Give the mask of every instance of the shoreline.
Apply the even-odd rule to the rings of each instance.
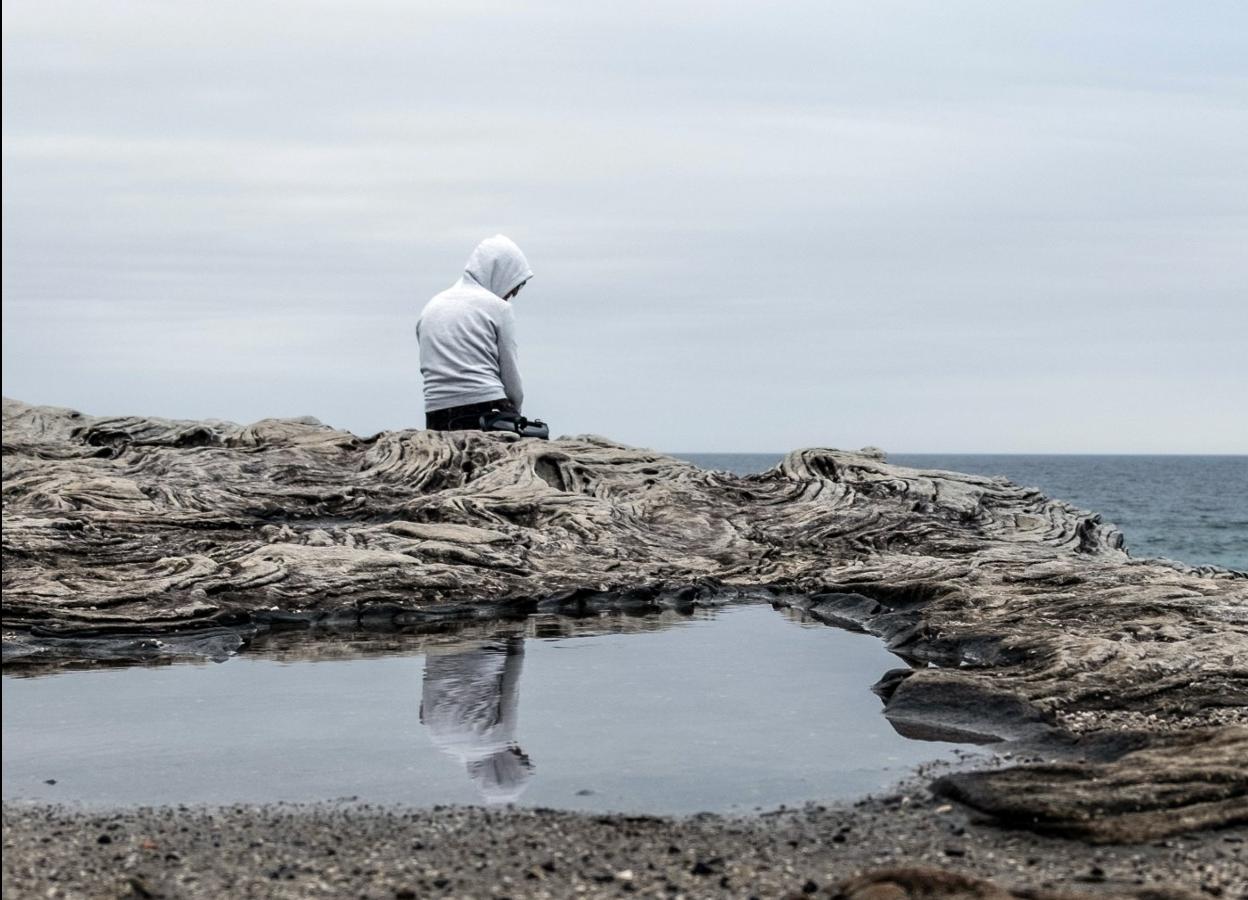
[[[1011,897],[1235,897],[1248,879],[1248,827],[1202,832],[1139,844],[1093,846],[1081,841],[1000,829],[912,784],[896,793],[843,806],[816,805],[747,817],[697,816],[678,818],[471,807],[415,809],[327,804],[150,808],[86,811],[46,805],[4,804],[4,883],[6,897],[207,897],[214,896],[507,897],[620,896],[699,897]]]
[[[395,898],[435,891],[488,896],[487,875],[518,895],[540,881],[554,897],[574,890],[688,895],[824,891],[868,867],[934,865],[1039,890],[1146,891],[1175,882],[1216,895],[1245,880],[1240,846],[1248,823],[1248,628],[1248,575],[1224,569],[1129,558],[1119,532],[1096,515],[1003,479],[888,464],[880,451],[798,450],[767,473],[739,478],[590,435],[547,442],[473,433],[390,432],[363,438],[306,420],[268,420],[250,425],[89,416],[5,399],[4,660],[60,666],[91,663],[92,647],[159,656],[229,654],[280,629],[382,633],[540,612],[687,610],[758,592],[826,623],[865,632],[917,666],[889,671],[875,687],[898,730],[994,737],[1043,751],[1044,759],[944,776],[910,796],[743,820],[631,817],[451,809],[406,812],[261,806],[207,811],[171,807],[118,813],[127,844],[91,830],[108,825],[96,814],[5,804],[5,892],[132,877],[118,889],[139,897],[206,893],[181,874],[269,897],[284,880],[311,879],[300,896],[359,888],[370,864]],[[1009,896],[930,872],[909,875],[864,897]],[[530,879],[517,863],[573,847],[579,862]],[[312,855],[330,839],[366,864],[339,871]],[[461,875],[430,878],[411,868],[413,853]],[[676,862],[663,855],[679,843],[709,857]]]

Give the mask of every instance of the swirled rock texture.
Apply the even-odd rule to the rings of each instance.
[[[1136,840],[1173,831],[1173,810],[1199,803],[1198,827],[1244,821],[1248,787],[1241,727],[1248,718],[1248,575],[1221,569],[1129,558],[1120,533],[1095,515],[1001,479],[888,465],[880,452],[796,451],[768,473],[745,477],[707,471],[659,453],[585,436],[546,442],[472,432],[395,431],[364,438],[310,420],[265,420],[251,425],[104,417],[4,400],[4,628],[6,665],[60,664],[107,651],[141,658],[189,652],[232,652],[258,630],[282,625],[408,628],[440,618],[612,607],[680,607],[763,589],[774,603],[800,606],[825,622],[875,633],[916,666],[888,674],[877,688],[897,729],[922,736],[1029,740],[1083,755],[1070,766],[1107,766],[1164,736],[1186,771],[1220,772],[1217,792],[1168,784],[1164,760],[1134,785],[1138,809],[1058,803],[1040,791],[1033,798],[1047,827],[1135,812],[1129,835]],[[1016,777],[961,784],[958,799],[1018,823],[1029,821],[1022,781],[1047,785],[1036,767],[1016,767]]]

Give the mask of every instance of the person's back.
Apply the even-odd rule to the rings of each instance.
[[[513,313],[509,301],[533,275],[521,250],[505,236],[498,235],[482,242],[473,252],[458,283],[434,297],[423,310],[417,325],[428,427],[443,430],[478,427],[480,415],[493,411],[521,411],[523,391],[518,367]]]

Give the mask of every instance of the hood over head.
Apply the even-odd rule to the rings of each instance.
[[[529,758],[518,746],[512,745],[484,759],[468,762],[466,767],[469,775],[486,802],[496,804],[514,802],[523,794],[535,769]]]
[[[471,254],[465,267],[465,276],[502,299],[521,284],[532,278],[533,274],[524,255],[515,243],[503,235],[496,235],[481,242]]]

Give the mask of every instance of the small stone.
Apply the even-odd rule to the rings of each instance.
[[[909,900],[910,895],[898,885],[890,882],[869,884],[853,893],[854,900]]]

